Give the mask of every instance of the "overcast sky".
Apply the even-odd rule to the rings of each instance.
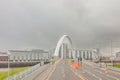
[[[59,38],[63,35],[65,34],[69,35],[72,39],[75,48],[85,48],[96,47],[100,42],[105,43],[109,43],[110,38],[111,39],[115,41],[120,41],[120,0],[1,0],[0,3],[0,48],[1,50],[6,49],[12,49],[31,48],[35,48],[50,49],[55,47]]]

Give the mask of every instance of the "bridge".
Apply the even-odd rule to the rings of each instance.
[[[103,67],[100,67],[99,64],[93,62],[93,60],[94,60],[99,57],[97,53],[94,51],[83,51],[85,50],[79,51],[74,49],[72,45],[72,41],[70,37],[67,35],[63,35],[59,40],[56,46],[54,54],[54,60],[53,58],[50,64],[43,65],[41,66],[38,64],[31,69],[24,72],[24,75],[18,75],[20,76],[13,79],[8,78],[8,80],[120,80],[120,70],[116,70],[107,66]]]

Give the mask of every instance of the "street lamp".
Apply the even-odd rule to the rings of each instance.
[[[111,65],[114,66],[114,61],[115,57],[113,56],[110,57],[111,63]]]
[[[111,56],[110,58],[111,62],[112,67],[113,65],[113,61],[114,59],[112,47],[113,47],[112,40],[110,40],[110,45],[111,43],[110,47],[111,45]]]
[[[10,73],[10,54],[12,54],[8,51],[7,50],[8,58],[8,80],[11,80],[9,79]]]
[[[110,41],[110,54],[111,52],[110,56],[111,64],[113,64],[113,55],[112,57],[113,53],[113,43],[112,39],[106,39]],[[112,59],[111,60],[111,58],[112,58]]]

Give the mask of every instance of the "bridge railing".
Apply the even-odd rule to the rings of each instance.
[[[10,76],[4,80],[23,80],[23,78],[24,78],[28,75],[36,70],[41,66],[44,65],[44,62],[40,62],[42,63],[39,63],[34,66],[23,71],[12,76]]]

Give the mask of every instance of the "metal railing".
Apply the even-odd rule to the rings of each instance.
[[[23,71],[16,74],[12,76],[10,76],[4,80],[22,80],[27,76],[38,69],[38,68],[44,64],[44,62],[40,62],[42,63],[39,63],[34,66]]]

